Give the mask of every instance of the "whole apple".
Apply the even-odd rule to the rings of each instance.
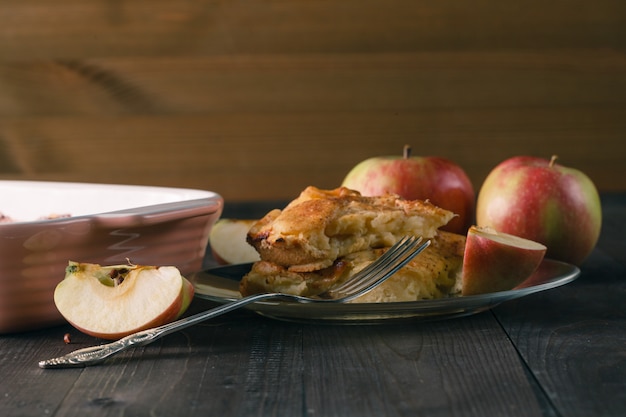
[[[580,265],[595,247],[600,233],[602,213],[599,195],[595,186],[588,176],[578,170],[557,164],[555,155],[550,160],[528,156],[520,156],[505,160],[493,169],[488,175],[479,192],[476,208],[477,224],[482,227],[490,227],[500,232],[512,234],[544,244],[547,248],[546,257]]]
[[[441,229],[460,234],[465,234],[474,221],[475,205],[475,194],[472,184],[464,170],[456,164],[444,158],[431,156],[427,157],[411,156],[411,146],[405,145],[403,156],[385,156],[369,158],[356,165],[347,175],[341,184],[346,187],[360,192],[365,196],[375,196],[393,193],[410,200],[426,200],[458,215]]]

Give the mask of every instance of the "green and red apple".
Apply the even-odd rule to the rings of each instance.
[[[426,200],[458,215],[441,229],[463,235],[474,222],[475,204],[475,194],[472,184],[464,170],[456,164],[444,158],[432,156],[425,157],[411,156],[408,144],[404,149],[403,155],[374,157],[364,160],[351,169],[341,184],[346,187],[360,192],[366,196],[375,196],[393,193],[410,200]]]
[[[61,315],[74,327],[87,334],[106,339],[118,339],[135,332],[168,323],[178,318],[186,311],[194,296],[194,286],[182,276],[177,268],[172,266],[159,266],[122,265],[104,266],[88,263],[79,263],[70,261],[66,269],[65,277],[56,287],[54,293],[54,302]]]
[[[499,232],[489,228],[480,228],[473,225],[468,231],[465,245],[462,275],[462,296],[472,295],[502,291],[513,289],[526,280],[539,267],[546,253],[546,246],[536,242],[516,236]]]
[[[503,161],[490,172],[479,191],[476,208],[477,225],[491,228],[538,242],[547,246],[546,257],[578,265],[582,263],[595,247],[600,233],[602,216],[600,199],[597,189],[589,177],[579,170],[556,164],[556,156],[549,160],[530,156],[518,156]]]
[[[215,223],[210,233],[209,240],[212,254],[215,260],[221,264],[233,264],[253,262],[260,260],[260,256],[253,246],[247,243],[246,237],[248,232],[252,226],[258,220],[246,219],[238,219],[222,218]]]

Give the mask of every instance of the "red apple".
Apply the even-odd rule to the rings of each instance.
[[[479,192],[477,204],[477,224],[539,242],[547,246],[547,257],[578,265],[590,254],[596,244],[600,234],[602,213],[598,192],[592,181],[581,171],[556,164],[556,156],[550,160],[526,156],[518,156],[504,161],[494,168],[487,177]]]
[[[253,246],[247,243],[246,236],[251,227],[258,220],[246,219],[232,219],[224,218],[218,220],[214,225],[211,231],[209,239],[212,254],[215,260],[221,264],[232,264],[254,262],[260,260],[260,256]]]
[[[376,157],[365,160],[356,165],[347,175],[341,185],[360,192],[366,196],[374,196],[392,193],[410,200],[426,200],[458,215],[441,229],[460,234],[465,234],[469,227],[474,222],[475,202],[475,194],[472,184],[463,169],[449,160],[439,157],[418,157],[410,155],[410,147],[406,145],[403,156]]]
[[[471,226],[468,232],[464,251],[462,281],[462,296],[509,290],[514,288],[530,277],[540,264],[544,257],[547,249],[544,245],[530,240],[504,233],[500,233],[492,229]]]
[[[168,323],[178,318],[185,312],[194,296],[194,286],[182,276],[177,268],[170,266],[163,267],[130,265],[101,266],[97,264],[70,262],[66,270],[65,278],[55,287],[54,298],[55,305],[64,318],[77,329],[87,334],[106,339],[117,339],[138,331]]]

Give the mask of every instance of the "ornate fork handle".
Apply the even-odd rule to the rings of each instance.
[[[114,354],[127,349],[133,346],[140,346],[151,342],[159,338],[164,335],[158,333],[158,329],[150,329],[118,340],[114,342],[102,345],[85,348],[74,351],[64,356],[39,362],[40,368],[57,368],[84,367],[88,365],[100,363]]]

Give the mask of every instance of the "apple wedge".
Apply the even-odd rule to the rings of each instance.
[[[246,242],[246,236],[250,228],[257,221],[249,219],[232,219],[224,218],[218,220],[214,225],[211,231],[209,239],[213,257],[219,264],[232,264],[254,262],[260,260],[260,256],[254,248]]]
[[[462,296],[509,290],[519,285],[537,269],[543,259],[546,252],[546,246],[536,242],[509,234],[501,233],[489,228],[482,228],[473,226],[468,230],[464,254],[462,280]]]
[[[87,334],[106,339],[118,339],[134,332],[168,323],[178,318],[186,311],[194,296],[194,286],[180,274],[179,270],[172,266],[151,266],[127,265],[101,266],[97,264],[70,262],[66,269],[65,277],[56,287],[54,293],[54,302],[61,315],[74,327]]]

